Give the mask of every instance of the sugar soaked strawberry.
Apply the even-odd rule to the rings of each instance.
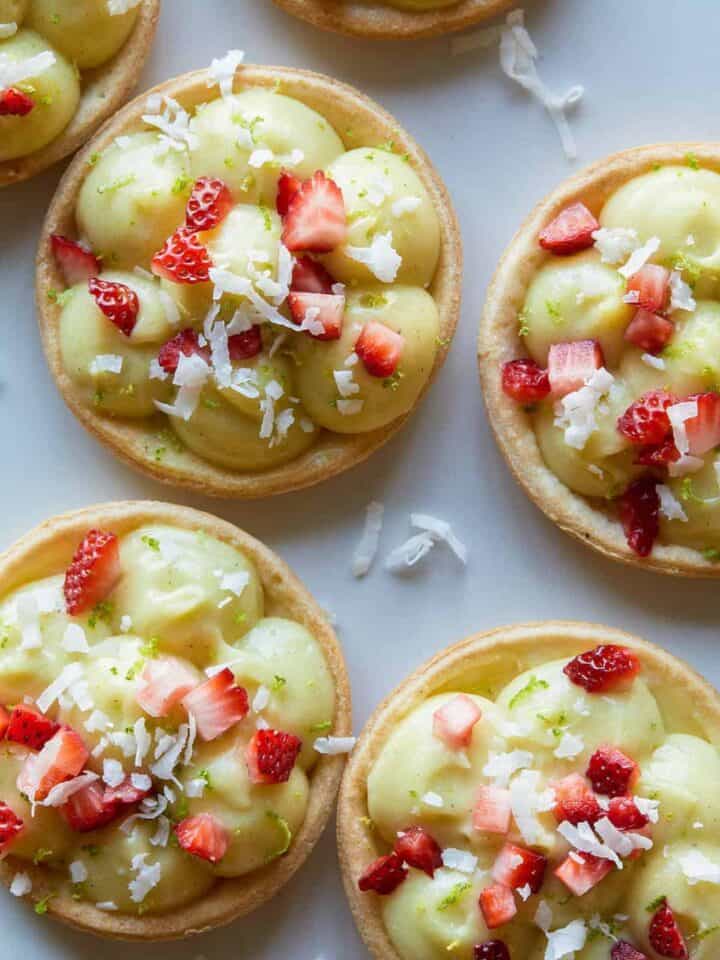
[[[520,403],[527,405],[539,402],[550,394],[550,384],[548,372],[531,359],[518,359],[504,364],[502,370],[502,387],[505,394]]]
[[[539,233],[539,243],[541,247],[557,255],[569,255],[593,246],[593,233],[599,229],[600,225],[595,217],[584,204],[577,202],[567,207]]]
[[[636,655],[627,648],[611,644],[603,644],[576,657],[566,665],[563,672],[576,685],[581,687],[590,693],[603,693],[626,686],[633,681],[640,671],[640,662]]]
[[[657,482],[652,476],[645,476],[631,483],[619,500],[620,517],[628,545],[640,558],[649,556],[659,533],[659,523],[660,501],[657,491]]]
[[[394,851],[407,865],[423,871],[430,877],[434,876],[434,871],[443,865],[441,848],[430,834],[418,825],[402,831],[395,843]]]
[[[663,443],[673,430],[667,412],[668,408],[677,402],[677,397],[664,390],[657,390],[646,393],[628,407],[624,414],[617,420],[617,427],[620,433],[634,444],[655,445]]]
[[[673,960],[688,960],[688,950],[682,933],[672,910],[666,900],[661,905],[651,919],[649,929],[649,941],[654,951],[662,957],[669,958]]]
[[[114,281],[106,281],[96,277],[88,280],[88,289],[101,312],[127,337],[131,335],[137,321],[140,309],[138,296],[131,288],[124,284]]]
[[[394,852],[389,855],[382,857],[370,864],[358,881],[358,887],[363,892],[374,892],[380,895],[390,895],[407,878],[408,870],[399,856]]]
[[[623,796],[629,793],[631,788],[639,776],[639,766],[616,747],[602,746],[591,756],[586,774],[597,794],[613,798]]]
[[[223,180],[218,178],[202,177],[195,182],[186,210],[186,227],[193,232],[207,231],[216,228],[232,209],[233,203],[231,192]]]

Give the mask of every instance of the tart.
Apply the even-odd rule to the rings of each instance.
[[[711,577],[720,574],[720,492],[716,449],[720,444],[720,402],[717,339],[720,328],[720,221],[715,213],[720,192],[720,158],[714,144],[667,144],[634,149],[606,159],[565,183],[539,204],[516,235],[502,259],[489,290],[479,338],[480,374],[491,424],[511,470],[533,500],[560,527],[610,557],[667,573]]]
[[[105,504],[50,520],[15,544],[0,560],[2,647],[0,651],[1,748],[0,753],[0,876],[16,896],[30,895],[37,913],[48,913],[72,926],[103,936],[145,941],[179,938],[224,924],[253,910],[276,893],[303,863],[323,830],[333,806],[343,764],[342,756],[332,756],[333,734],[347,734],[350,721],[350,693],[341,650],[320,609],[287,567],[268,548],[228,523],[195,510],[151,502]]]
[[[128,97],[150,52],[160,12],[160,0],[0,0],[0,187],[27,179],[76,151]]]
[[[239,65],[242,54],[232,52],[206,70],[168,82],[121,111],[71,165],[50,208],[41,239],[37,279],[41,329],[49,365],[65,400],[82,423],[125,461],[160,480],[218,496],[256,497],[308,486],[362,461],[397,431],[423,395],[445,358],[458,319],[462,246],[446,191],[421,150],[383,110],[354,90],[325,77],[297,70]]]
[[[549,622],[503,628],[475,636],[441,653],[404,682],[376,711],[362,735],[344,775],[339,804],[339,845],[346,890],[357,925],[377,960],[655,960],[665,957],[705,960],[717,956],[720,907],[720,702],[714,689],[687,666],[655,646],[613,629],[581,623]]]

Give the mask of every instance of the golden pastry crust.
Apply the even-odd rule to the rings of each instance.
[[[547,646],[552,644],[552,658],[573,657],[599,644],[618,644],[635,650],[642,661],[644,676],[651,688],[663,686],[663,712],[668,720],[682,723],[685,730],[702,736],[720,746],[720,697],[715,689],[689,666],[653,644],[614,628],[578,622],[548,621],[500,628],[472,636],[440,653],[417,670],[386,698],[373,714],[360,737],[343,777],[338,806],[338,834],[339,854],[345,889],[356,924],[369,950],[377,960],[402,960],[385,930],[379,897],[361,893],[357,886],[358,879],[369,863],[386,852],[367,825],[367,779],[370,771],[391,733],[400,721],[431,695],[448,690],[472,691],[474,687],[502,686],[518,674],[547,660]]]
[[[582,201],[596,216],[608,199],[621,185],[661,164],[685,163],[688,154],[695,154],[701,166],[720,172],[720,151],[717,145],[705,143],[672,143],[643,146],[618,153],[598,162],[562,184],[539,203],[515,235],[499,264],[489,287],[478,339],[478,359],[482,389],[491,425],[503,455],[515,478],[540,509],[563,530],[612,559],[668,574],[692,577],[720,578],[720,567],[704,558],[701,552],[690,548],[656,543],[649,558],[640,558],[628,547],[620,522],[603,501],[586,498],[573,492],[545,465],[530,418],[519,405],[509,400],[501,389],[502,364],[526,353],[518,334],[517,316],[524,303],[528,288],[536,272],[549,256],[538,244],[538,234],[559,212],[571,203]]]
[[[380,2],[364,2],[360,0],[274,0],[275,4],[287,12],[321,29],[342,34],[379,39],[405,39],[427,37],[458,31],[491,18],[510,8],[514,0],[462,0],[453,6],[427,11],[414,11],[397,9]]]
[[[128,464],[162,482],[191,489],[211,496],[253,499],[311,486],[362,462],[400,430],[415,408],[386,427],[365,434],[343,435],[322,432],[319,441],[301,456],[284,465],[257,473],[241,473],[210,464],[186,449],[168,451],[161,464],[157,462],[147,438],[162,427],[165,418],[138,423],[117,421],[98,415],[81,402],[79,392],[62,366],[59,331],[60,306],[49,301],[48,291],[65,285],[50,251],[49,237],[56,233],[74,235],[74,211],[90,154],[104,150],[117,136],[143,129],[142,116],[148,96],[147,92],[120,111],[73,161],[61,182],[45,220],[37,260],[36,290],[41,333],[49,366],[64,400],[85,427]],[[421,400],[443,364],[458,321],[461,295],[462,249],[458,224],[444,184],[421,148],[382,108],[354,89],[325,76],[290,68],[243,66],[235,78],[245,87],[273,88],[279,81],[284,92],[321,113],[335,129],[344,130],[352,116],[353,137],[364,147],[392,141],[406,155],[432,199],[440,223],[441,245],[439,265],[429,290],[437,304],[440,317],[440,343],[433,369],[415,405]],[[175,98],[188,110],[208,99],[208,72],[200,71],[171,80],[149,91]]]
[[[161,0],[143,0],[135,26],[129,38],[115,57],[101,67],[83,72],[81,100],[72,121],[62,134],[45,147],[29,155],[0,163],[0,188],[29,179],[64,158],[76,152],[111,115],[125,102],[136,85],[151,48],[160,14]]]
[[[122,535],[150,523],[162,523],[192,530],[200,530],[243,552],[255,564],[266,595],[267,615],[285,616],[299,623],[312,633],[322,649],[334,682],[336,699],[333,735],[346,736],[351,732],[351,695],[345,663],[339,643],[320,607],[283,561],[260,542],[233,525],[214,516],[190,508],[151,501],[130,501],[99,505],[52,518],[27,534],[0,556],[0,584],[4,594],[32,580],[44,577],[68,565],[77,545],[89,528],[100,527]],[[254,872],[237,879],[220,879],[201,899],[160,915],[132,916],[103,911],[88,902],[78,901],[67,895],[52,895],[47,912],[73,927],[106,937],[148,942],[183,938],[230,922],[254,910],[273,897],[303,864],[323,831],[332,812],[345,758],[341,756],[322,756],[310,776],[310,790],[306,818],[287,855]],[[39,900],[53,892],[51,871],[47,868],[8,858],[0,862],[0,880],[8,886],[18,868],[30,874],[33,884],[33,899]]]

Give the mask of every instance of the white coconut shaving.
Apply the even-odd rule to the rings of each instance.
[[[135,903],[143,902],[152,889],[159,884],[162,874],[162,868],[160,862],[153,864],[146,864],[148,853],[144,853],[134,856],[131,862],[131,866],[137,877],[128,884],[131,900]]]
[[[17,23],[13,22],[7,23],[0,23],[0,40],[9,38],[13,36],[17,33],[18,28]]]
[[[110,15],[115,16],[122,15],[139,6],[142,0],[107,0],[107,8]]]
[[[495,786],[506,788],[514,775],[520,770],[533,767],[534,757],[531,752],[520,750],[500,753],[490,752],[487,764],[482,768],[483,775],[491,779]]]
[[[683,279],[680,271],[672,271],[670,275],[670,311],[681,310],[691,312],[695,311],[697,304],[692,294],[691,287]]]
[[[0,89],[6,89],[17,85],[27,80],[34,79],[44,73],[56,63],[56,56],[50,51],[45,51],[34,56],[19,60],[11,59],[6,53],[0,53]]]
[[[603,366],[594,372],[585,385],[561,398],[555,409],[555,425],[564,431],[565,444],[575,449],[582,450],[593,432],[597,429],[596,412],[601,401],[609,392],[614,382],[614,377]]]
[[[357,578],[364,577],[370,570],[378,552],[383,523],[384,511],[384,505],[377,501],[373,501],[367,505],[363,532],[360,540],[354,551],[352,561],[352,573]]]
[[[563,734],[557,747],[554,752],[554,756],[559,759],[573,759],[580,755],[585,749],[585,744],[583,738],[566,731]]]
[[[32,881],[30,877],[27,873],[20,872],[15,874],[12,881],[9,889],[11,894],[16,897],[21,897],[29,894],[32,890]]]
[[[472,875],[476,869],[478,864],[478,858],[468,851],[447,847],[442,852],[442,860],[443,864],[446,868],[470,875]]]
[[[243,50],[232,49],[223,58],[214,58],[208,70],[209,76],[207,83],[208,87],[217,84],[223,98],[230,96],[233,91],[233,84],[235,75],[238,69],[243,62],[245,55]]]
[[[658,484],[656,489],[660,502],[660,512],[667,520],[678,520],[684,522],[688,522],[688,518],[686,513],[680,502],[677,500],[672,491],[668,486],[662,484]]]
[[[329,736],[316,739],[313,746],[315,751],[322,755],[341,755],[350,753],[354,748],[356,744],[356,738],[352,737],[337,737]]]
[[[386,569],[394,573],[406,572],[416,567],[438,543],[445,543],[464,566],[467,562],[468,551],[466,546],[453,532],[449,524],[431,515],[413,512],[410,517],[411,525],[420,532],[413,535],[393,550],[386,559],[385,564]]]
[[[84,670],[80,663],[72,663],[65,666],[56,678],[40,695],[36,700],[36,704],[41,713],[46,713],[49,708],[56,700],[61,695],[74,683],[83,676]]]
[[[345,252],[348,257],[367,266],[368,270],[381,282],[390,283],[394,281],[403,260],[392,245],[392,233],[388,232],[384,234],[378,234],[373,238],[369,247],[361,247],[350,245],[345,246]]]
[[[688,852],[678,855],[678,861],[689,886],[693,886],[701,882],[715,884],[720,884],[720,864],[713,862],[699,850],[689,850]]]
[[[636,274],[654,255],[658,250],[660,246],[660,238],[653,236],[647,240],[645,244],[633,251],[626,263],[618,269],[618,273],[625,278],[628,279]]]
[[[630,228],[601,228],[591,234],[595,244],[595,249],[599,252],[602,262],[615,265],[624,262],[639,246],[639,239],[635,230]]]
[[[89,371],[94,377],[105,373],[117,374],[121,373],[123,366],[123,357],[115,354],[101,354],[94,357],[89,366]]]
[[[85,653],[89,652],[89,647],[84,629],[79,624],[69,623],[65,629],[61,643],[62,648],[66,651],[72,653]]]

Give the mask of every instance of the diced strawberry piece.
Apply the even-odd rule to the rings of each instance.
[[[182,700],[183,705],[195,718],[198,734],[204,741],[210,741],[218,737],[243,719],[249,711],[248,695],[244,688],[235,684],[233,672],[227,667],[185,695]]]
[[[215,228],[227,216],[233,205],[232,195],[224,181],[218,178],[203,177],[196,180],[186,208],[186,228],[193,232],[207,231]]]
[[[111,282],[96,278],[91,278],[88,282],[88,288],[91,295],[95,300],[99,309],[126,337],[131,335],[136,323],[140,308],[139,300],[136,293],[127,285],[117,282]]]
[[[127,776],[120,784],[114,787],[106,787],[104,793],[104,799],[107,804],[113,804],[119,808],[131,806],[141,801],[150,794],[152,788],[140,788],[133,783],[131,776]]]
[[[492,872],[493,879],[499,883],[513,890],[528,886],[534,894],[541,889],[544,880],[547,863],[546,857],[508,842],[501,850],[494,864]]]
[[[33,750],[39,751],[58,730],[59,725],[42,714],[34,707],[24,704],[19,704],[14,707],[10,716],[6,734],[8,740],[24,745]]]
[[[633,551],[644,558],[650,554],[659,533],[659,520],[660,500],[657,491],[657,481],[651,476],[645,476],[631,483],[619,500],[620,518],[628,544]]]
[[[617,422],[618,431],[634,444],[659,445],[667,438],[672,431],[672,427],[666,410],[677,402],[677,397],[664,390],[655,390],[644,394],[640,399],[630,405]]]
[[[528,359],[518,359],[504,364],[502,370],[502,387],[505,394],[518,402],[526,405],[539,402],[550,394],[550,384],[548,372],[539,366],[535,361]]]
[[[662,266],[647,263],[639,271],[629,278],[627,285],[627,292],[637,294],[636,302],[639,307],[652,313],[663,311],[667,303],[670,287],[670,271]]]
[[[604,813],[591,789],[584,778],[578,774],[572,774],[553,784],[556,801],[554,809],[554,814],[558,822],[567,822],[576,825],[582,822],[594,823],[602,817]]]
[[[370,864],[358,881],[358,886],[361,892],[374,892],[380,895],[388,895],[395,891],[407,877],[408,871],[401,858],[394,852],[389,855],[382,857]]]
[[[590,759],[586,775],[591,782],[596,793],[609,797],[618,797],[627,795],[639,776],[639,767],[635,762],[618,749],[610,746],[602,746],[594,753]]]
[[[507,946],[504,942],[497,940],[493,940],[474,946],[473,955],[473,960],[511,960],[510,952]]]
[[[720,394],[712,392],[696,395],[687,398],[698,403],[698,412],[697,416],[685,422],[689,447],[689,454],[695,456],[701,456],[720,444]]]
[[[340,295],[300,292],[290,292],[288,301],[293,321],[299,325],[303,323],[306,319],[312,323],[313,328],[307,331],[312,336],[319,340],[332,340],[340,338],[342,331],[345,303],[345,297]],[[314,332],[316,324],[320,324],[323,332]]]
[[[569,255],[592,246],[594,242],[592,234],[600,228],[600,224],[584,204],[577,202],[567,207],[549,224],[542,230],[539,236],[539,242],[541,247],[557,255]]]
[[[611,953],[611,960],[648,960],[647,956],[638,950],[626,941],[621,940],[614,943]]]
[[[206,248],[201,244],[194,232],[186,227],[180,227],[167,241],[163,248],[153,256],[151,265],[152,271],[155,275],[175,283],[186,284],[195,284],[209,281],[209,273],[212,263]]]
[[[9,726],[10,718],[10,714],[4,707],[0,706],[0,739],[5,737]]]
[[[296,260],[293,270],[290,287],[292,291],[309,293],[332,294],[335,281],[321,263],[309,257],[301,257]]]
[[[119,808],[118,804],[107,799],[106,793],[100,781],[94,781],[81,790],[73,794],[61,808],[61,812],[70,827],[77,832],[89,832],[106,825],[114,820],[118,814]]]
[[[482,832],[501,835],[506,835],[509,831],[511,816],[511,791],[490,785],[485,785],[478,788],[476,800],[472,813],[473,828]]]
[[[651,919],[649,929],[649,941],[652,949],[662,957],[678,960],[688,960],[688,950],[682,933],[672,910],[665,900]]]
[[[555,871],[555,875],[574,895],[579,897],[583,896],[596,886],[610,873],[615,869],[611,861],[584,853],[575,855],[584,862],[580,863],[569,855]]]
[[[626,831],[636,831],[641,830],[649,824],[649,818],[640,811],[632,797],[616,797],[611,800],[607,813],[607,817],[616,828]]]
[[[302,741],[295,735],[271,729],[262,729],[256,731],[247,747],[246,761],[251,782],[255,784],[271,784],[288,782],[302,746]]]
[[[433,713],[433,735],[444,742],[449,748],[456,750],[470,746],[474,728],[482,716],[481,710],[471,698],[464,694],[458,694]]]
[[[9,849],[16,838],[24,830],[24,821],[14,813],[14,811],[4,802],[0,801],[0,853],[5,853]]]
[[[73,616],[87,612],[100,602],[106,599],[121,576],[121,572],[118,541],[115,534],[94,529],[89,531],[77,549],[65,574],[64,591],[67,613]]]
[[[86,248],[77,242],[60,235],[51,235],[51,249],[66,282],[69,287],[86,282],[100,274],[102,268],[99,260]]]
[[[480,893],[479,904],[486,926],[489,930],[495,929],[511,921],[517,913],[517,907],[512,890],[502,884],[496,883],[485,889]]]
[[[12,116],[23,117],[28,115],[35,107],[35,103],[32,98],[22,91],[16,88],[11,87],[0,91],[0,117],[5,116]]]
[[[327,253],[344,243],[347,235],[347,220],[342,192],[335,182],[319,171],[310,179],[303,182],[289,201],[285,216],[282,240],[287,249],[293,252],[300,251],[319,253]]]
[[[368,373],[373,376],[381,378],[391,377],[397,370],[405,345],[404,337],[378,321],[370,321],[364,326],[355,346],[355,351],[362,361]]]
[[[229,840],[227,831],[216,817],[208,813],[204,813],[184,819],[174,828],[180,847],[190,854],[214,864],[222,860],[227,851]]]
[[[206,362],[210,362],[210,350],[208,346],[200,347],[197,331],[191,328],[182,331],[162,346],[158,355],[158,362],[165,371],[172,374],[176,372],[181,354],[188,357],[196,354],[202,357]]]
[[[151,716],[157,718],[167,716],[176,704],[180,702],[198,683],[197,674],[188,664],[174,657],[164,656],[146,662],[140,678],[140,686],[136,693],[136,700],[143,710]]]
[[[433,878],[435,870],[442,866],[442,852],[440,847],[432,836],[419,826],[415,826],[402,831],[395,843],[394,852],[409,866],[421,870]]]
[[[299,191],[302,185],[302,181],[293,175],[283,170],[278,180],[278,192],[276,200],[276,205],[277,213],[282,217],[286,216],[291,202],[295,197]]]
[[[641,308],[635,314],[625,332],[625,340],[631,343],[650,354],[659,354],[672,337],[675,327],[674,323],[666,318]]]
[[[44,799],[53,787],[80,774],[89,756],[89,752],[79,735],[69,728],[62,727],[56,733],[43,747],[39,753],[27,756],[18,778],[18,789],[37,802]]]
[[[680,454],[675,445],[674,439],[670,437],[662,443],[657,445],[642,447],[639,451],[635,463],[641,465],[653,467],[667,467],[668,464],[676,462],[680,459]]]
[[[637,656],[627,648],[612,644],[603,644],[581,654],[568,663],[563,671],[573,684],[581,687],[590,693],[603,693],[629,686],[640,672],[641,665]]]
[[[253,325],[250,329],[241,333],[231,335],[228,339],[228,349],[231,362],[238,362],[255,357],[262,351],[263,345],[261,330],[260,325]]]
[[[553,397],[560,398],[581,388],[604,363],[603,351],[599,343],[593,340],[574,341],[551,345],[548,356],[548,375]]]

